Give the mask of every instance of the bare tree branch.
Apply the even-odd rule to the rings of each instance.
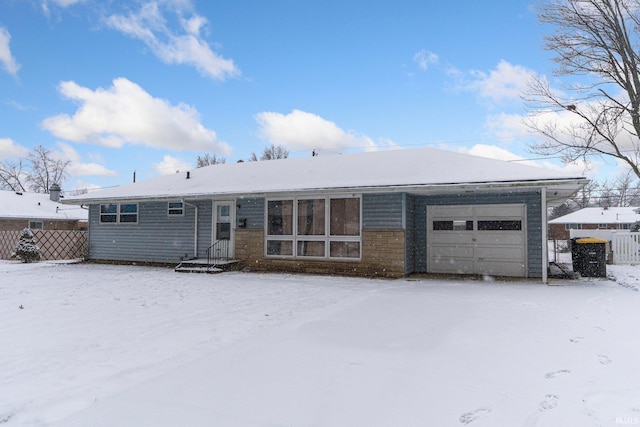
[[[269,160],[284,159],[288,158],[289,154],[288,149],[284,145],[280,145],[276,146],[273,143],[269,146],[265,147],[261,156],[259,160]],[[257,161],[258,159],[256,154],[253,152],[249,160],[250,161]]]
[[[226,163],[226,157],[219,157],[215,154],[211,155],[207,153],[202,156],[198,155],[196,162],[196,168],[199,168],[211,165],[220,164]]]
[[[564,162],[572,162],[593,155],[616,158],[628,166],[636,176],[640,178],[640,56],[637,50],[640,45],[640,0],[544,0],[538,10],[539,21],[554,26],[553,32],[544,38],[546,49],[554,53],[555,74],[564,77],[572,76],[580,82],[559,90],[552,89],[548,81],[542,77],[536,77],[530,82],[529,89],[524,98],[531,112],[525,121],[529,128],[545,137],[543,141],[531,145],[531,151],[545,155],[562,155]]]
[[[54,159],[50,150],[40,145],[32,150],[25,159],[21,159],[16,162],[8,161],[0,162],[0,188],[16,191],[24,191],[28,190],[40,193],[48,193],[51,186],[53,183],[60,185],[68,178],[68,174],[67,170],[71,162],[67,160]]]
[[[0,188],[20,192],[27,191],[22,181],[26,178],[22,170],[23,166],[21,160],[17,162],[5,161],[0,163]]]

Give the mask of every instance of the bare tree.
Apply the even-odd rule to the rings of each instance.
[[[581,209],[592,206],[596,204],[597,194],[600,190],[600,185],[597,181],[591,180],[577,193],[569,200],[577,209]]]
[[[67,169],[71,162],[70,160],[66,160],[54,159],[50,150],[40,145],[29,153],[27,159],[30,163],[30,170],[27,176],[27,181],[31,190],[40,193],[48,193],[51,186],[54,183],[59,185],[68,178],[68,174]]]
[[[56,184],[60,185],[68,178],[68,174],[67,170],[71,162],[68,160],[55,159],[50,150],[40,145],[32,150],[25,159],[21,159],[16,162],[8,161],[0,162],[0,188],[16,191],[26,191],[27,187],[30,191],[41,193],[48,193],[51,185]]]
[[[226,157],[219,157],[215,154],[211,155],[207,153],[202,156],[198,155],[196,162],[196,168],[199,168],[211,165],[220,164],[226,163]]]
[[[18,192],[27,191],[23,183],[26,177],[22,170],[23,166],[22,159],[16,162],[8,161],[0,162],[0,189],[10,190]]]
[[[261,156],[259,160],[269,160],[284,159],[288,158],[289,154],[288,149],[284,145],[280,145],[276,146],[273,143],[269,146],[265,147]],[[250,161],[257,161],[258,159],[256,154],[253,152],[249,160]]]
[[[602,206],[616,206],[620,207],[637,206],[640,199],[640,189],[638,183],[634,181],[634,176],[630,173],[626,173],[619,176],[611,183],[607,181],[603,182],[600,187],[601,196],[600,194],[598,205]]]
[[[640,45],[640,0],[543,0],[537,12],[539,20],[545,24],[551,24],[555,30],[545,38],[545,48],[554,53],[555,75],[575,78],[573,82],[560,90],[554,89],[544,77],[537,77],[532,80],[529,91],[524,97],[533,113],[528,116],[526,123],[530,128],[546,137],[544,141],[531,146],[532,151],[544,155],[560,155],[565,162],[572,162],[593,155],[614,157],[629,167],[636,176],[640,177],[640,57],[637,50]]]

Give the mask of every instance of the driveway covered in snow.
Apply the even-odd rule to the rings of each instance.
[[[167,269],[97,265],[21,264],[0,262],[0,424],[8,426],[54,425],[59,426],[201,426],[385,426],[389,425],[446,426],[546,426],[573,425],[590,426],[640,423],[640,342],[637,331],[640,320],[638,281],[634,268],[610,268],[617,280],[557,281],[553,287],[531,282],[380,280],[277,274],[230,273],[219,275],[178,275]]]

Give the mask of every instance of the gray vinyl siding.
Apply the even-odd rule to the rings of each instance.
[[[387,193],[383,194],[363,194],[363,229],[368,230],[398,230],[403,228],[403,203],[404,193]]]
[[[89,255],[90,259],[125,261],[150,262],[165,262],[169,263],[178,262],[182,259],[194,257],[195,217],[195,208],[185,204],[185,211],[184,216],[168,217],[167,202],[146,202],[138,203],[138,224],[99,224],[99,205],[91,205],[89,211],[90,232],[89,237]],[[212,201],[207,201],[189,202],[199,207],[198,248],[198,255],[203,256],[206,250],[211,245],[212,209]]]
[[[236,200],[237,209],[236,214],[238,222],[239,224],[241,220],[246,220],[246,225],[245,229],[260,230],[264,229],[265,202],[265,198],[241,198]]]
[[[416,254],[414,242],[415,240],[415,217],[414,213],[415,209],[415,196],[408,194],[404,194],[405,240],[405,273],[409,274],[415,270],[416,266]]]
[[[464,195],[415,196],[415,203],[413,211],[414,226],[413,231],[413,249],[415,253],[415,261],[414,272],[427,272],[426,217],[426,207],[432,205],[462,205],[485,204],[511,204],[520,203],[526,205],[527,222],[526,226],[527,238],[527,277],[542,277],[542,208],[540,191],[525,193],[499,193]]]

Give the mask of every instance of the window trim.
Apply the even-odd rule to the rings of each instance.
[[[582,224],[580,223],[566,223],[565,226],[565,230],[570,230],[574,229],[581,230],[582,228]]]
[[[184,217],[185,213],[185,206],[184,202],[180,201],[171,201],[167,202],[167,216],[170,218],[180,217]],[[180,204],[179,208],[174,206],[174,207],[170,206],[173,204]]]
[[[358,262],[362,260],[363,198],[361,194],[355,195],[320,195],[288,196],[267,198],[265,202],[264,241],[263,253],[265,258],[276,259],[321,260]],[[331,201],[336,199],[357,199],[359,203],[359,229],[357,235],[331,235]],[[299,219],[298,202],[306,200],[324,200],[324,235],[310,235],[298,234],[298,223]],[[292,234],[282,235],[269,235],[269,202],[275,201],[292,201]],[[353,242],[359,245],[359,257],[331,257],[331,242]],[[312,256],[298,255],[298,244],[305,241],[310,242],[324,242],[324,256]],[[292,248],[292,255],[268,254],[269,241],[282,241],[291,242]]]
[[[127,225],[137,225],[139,222],[139,203],[105,203],[103,204],[99,204],[98,210],[99,220],[100,225],[118,225],[122,224]],[[110,205],[115,205],[116,207],[115,212],[103,213],[102,210],[102,206],[108,206]],[[122,211],[122,206],[135,206],[135,212],[130,212]],[[128,216],[135,216],[135,221],[123,221],[121,217]],[[115,216],[115,221],[103,221],[103,216]]]
[[[44,221],[40,220],[29,220],[28,223],[28,228],[32,230],[44,230]],[[32,224],[38,224],[41,226],[32,227]]]

